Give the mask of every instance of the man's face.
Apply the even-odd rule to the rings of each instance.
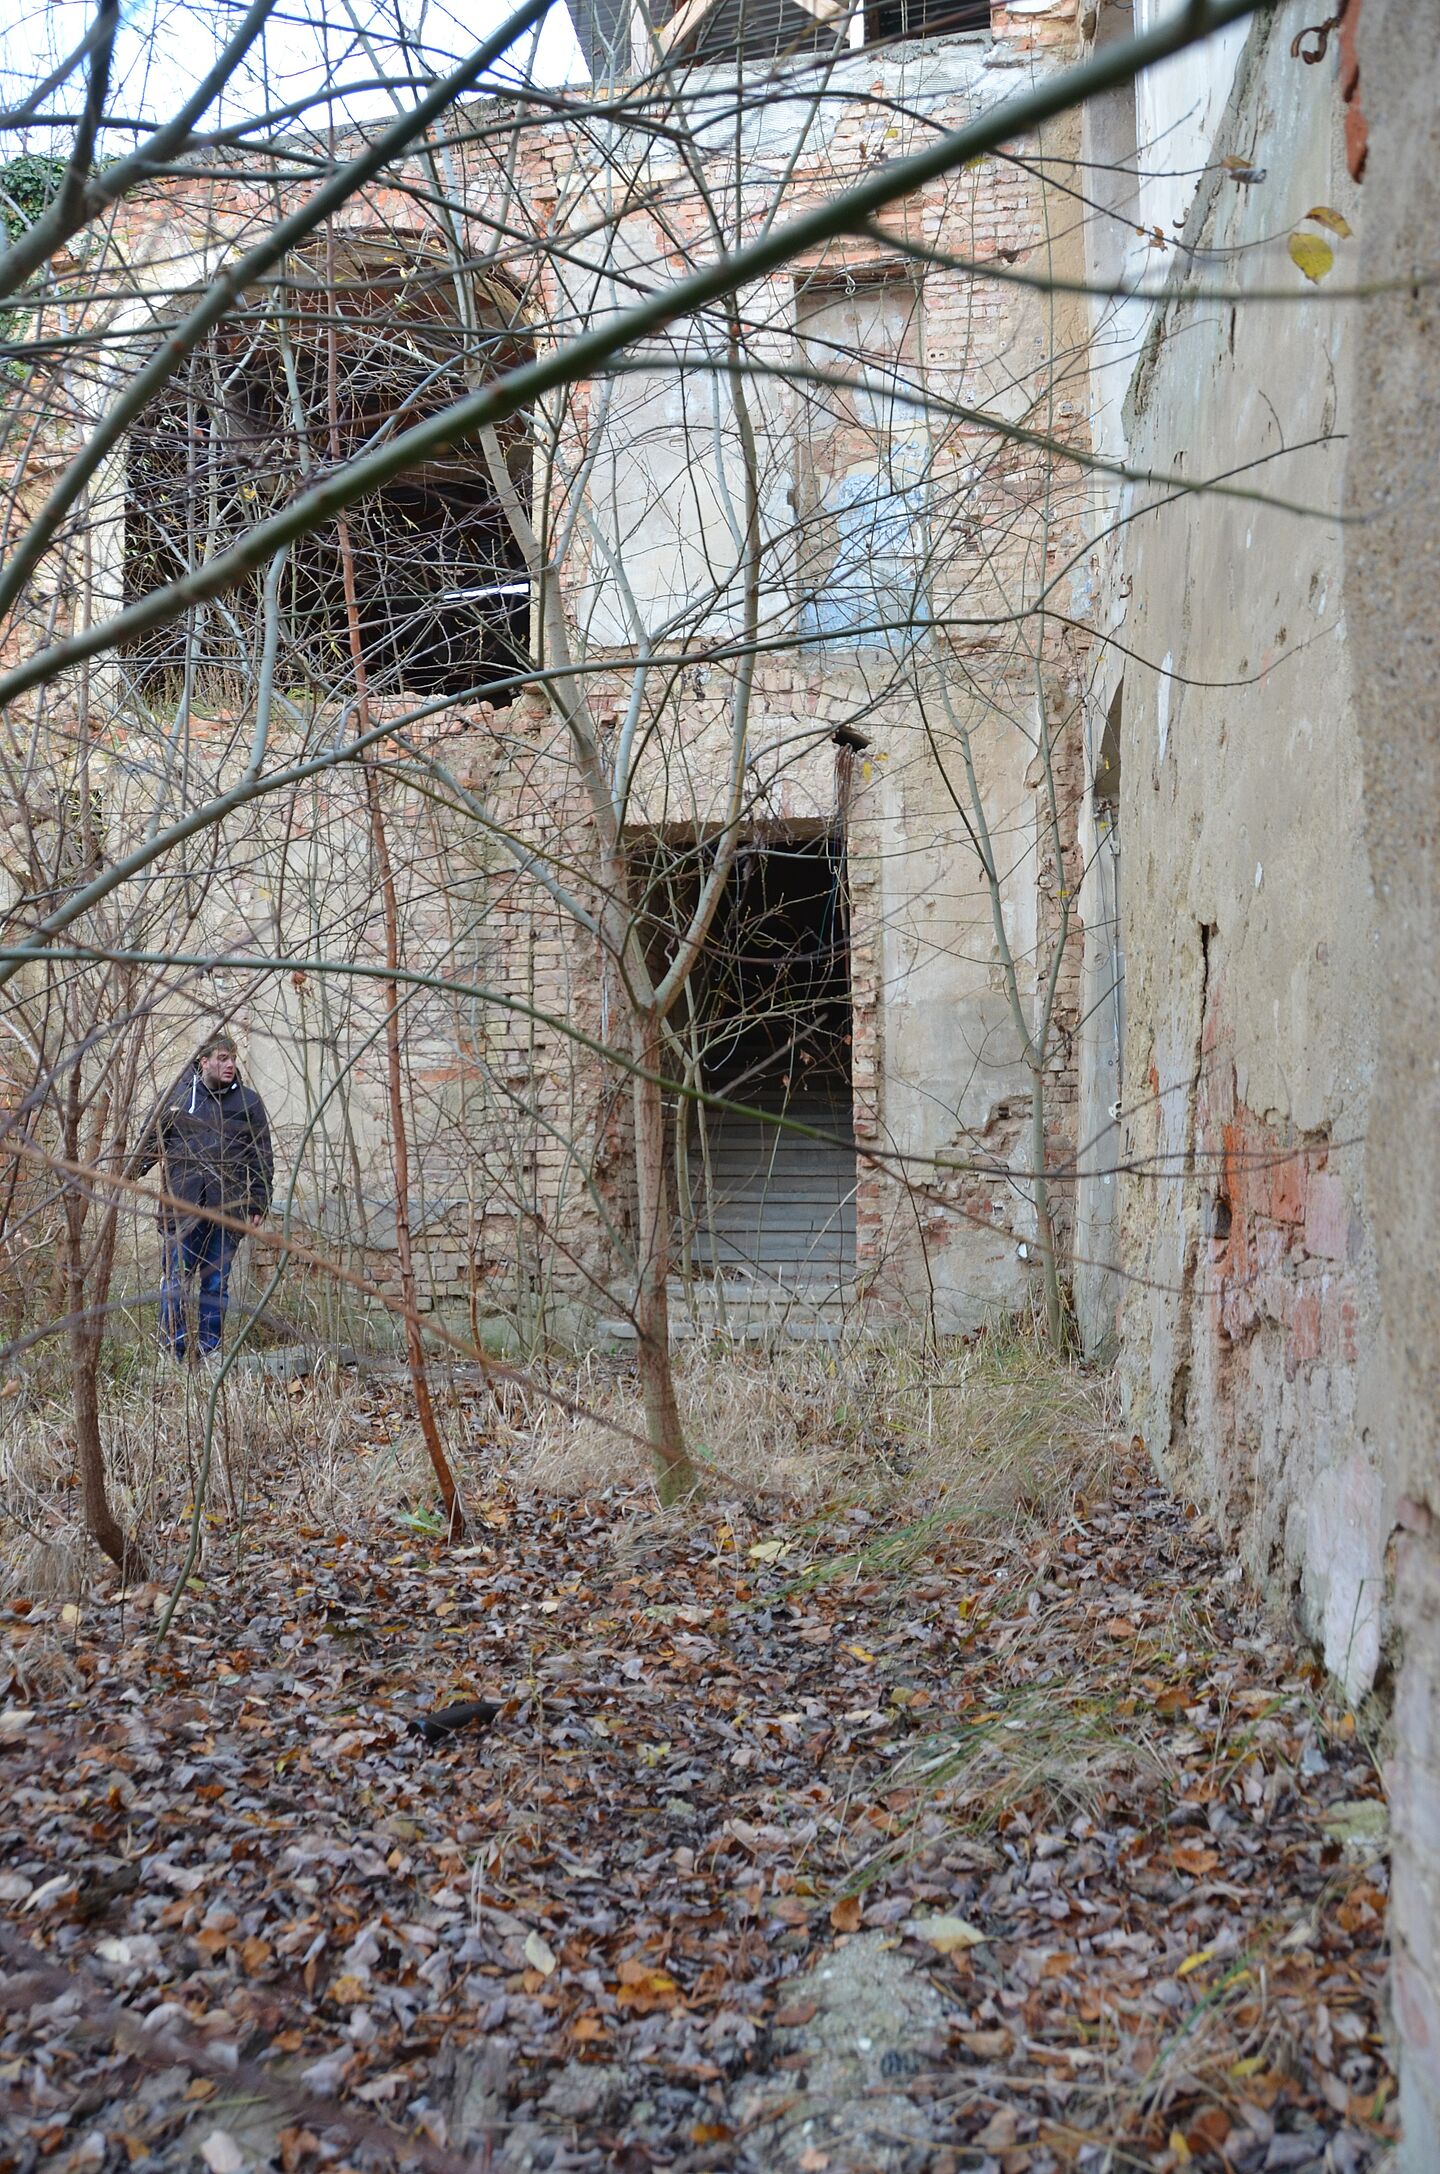
[[[232,1083],[236,1075],[236,1057],[230,1050],[218,1050],[208,1054],[201,1060],[200,1071],[202,1080],[208,1087],[223,1088]]]

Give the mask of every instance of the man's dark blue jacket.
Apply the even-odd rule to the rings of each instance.
[[[213,1209],[236,1216],[259,1216],[269,1207],[273,1182],[273,1152],[266,1110],[259,1094],[235,1080],[223,1088],[211,1088],[202,1080],[197,1066],[181,1081],[151,1123],[135,1168],[142,1172],[157,1164],[165,1192],[199,1209]],[[162,1203],[158,1217],[163,1228],[185,1235],[199,1219]]]

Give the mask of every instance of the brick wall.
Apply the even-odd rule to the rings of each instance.
[[[999,846],[1003,899],[1028,1003],[1047,978],[1072,871],[1077,755],[1075,638],[1023,609],[1075,550],[1081,515],[1078,478],[995,429],[991,416],[1028,415],[1062,438],[1084,428],[1063,383],[1072,334],[1030,290],[932,266],[919,289],[897,242],[1028,268],[1070,262],[1032,171],[993,157],[928,188],[888,217],[887,239],[847,242],[740,297],[745,355],[782,376],[750,385],[767,495],[767,642],[753,672],[748,820],[766,826],[834,820],[842,792],[849,829],[856,1122],[863,1150],[857,1262],[862,1289],[899,1317],[949,1276],[958,1293],[944,1322],[961,1326],[1025,1295],[1027,1093],[1010,1046],[986,886],[952,803],[968,737]],[[505,1318],[607,1310],[606,1286],[625,1283],[629,1112],[624,1070],[586,1048],[623,1042],[619,969],[496,835],[537,856],[583,902],[595,878],[593,815],[556,713],[530,696],[499,712],[461,703],[412,725],[384,757],[386,818],[401,885],[406,968],[490,993],[412,987],[404,994],[407,1079],[418,1162],[411,1214],[427,1294]],[[941,40],[918,70],[905,55],[859,53],[843,63],[803,145],[773,100],[748,120],[739,192],[729,134],[704,153],[706,200],[661,137],[602,120],[524,128],[515,175],[494,161],[481,106],[459,173],[474,219],[519,231],[504,266],[538,330],[606,303],[596,224],[617,170],[664,205],[620,222],[617,263],[645,285],[711,253],[716,201],[748,232],[762,216],[801,208],[1005,91],[1005,40],[1033,66],[1059,65],[1074,35],[1072,8],[997,20],[1000,46]],[[914,295],[903,365],[937,405],[907,429],[924,450],[944,535],[926,570],[932,631],[862,656],[850,644],[797,646],[785,528],[805,506],[803,389],[783,374],[796,357],[797,286],[836,294],[888,270]],[[206,989],[242,1019],[308,1214],[393,1281],[380,987],[373,977],[328,985],[312,966],[286,977],[221,976]],[[338,772],[294,803],[234,826],[208,912],[231,949],[375,959],[380,934],[354,777]],[[603,475],[649,459],[672,421],[651,412],[644,436],[614,459],[614,388],[584,387],[537,424],[536,520],[571,534],[561,579],[594,730],[612,751],[632,697],[634,657],[607,585]],[[657,639],[668,657],[643,686],[630,827],[712,822],[721,798],[736,665],[723,648],[728,603],[699,600]],[[275,215],[273,195],[224,176],[159,184],[126,207],[104,277],[78,270],[70,304],[95,325],[143,327],[165,289],[196,282]],[[1063,1170],[1075,1148],[1071,1038],[1078,1000],[1073,935],[1061,958],[1048,1084],[1049,1160]],[[644,510],[660,545],[628,539],[630,565],[660,592],[697,537],[675,513],[685,474]],[[218,707],[190,723],[200,772],[221,784],[245,757],[247,717]],[[354,233],[415,235],[424,218],[399,187],[373,190],[343,220]],[[104,722],[107,760],[135,765],[165,729],[118,701]],[[1036,701],[1055,738],[1062,855],[1037,816]],[[92,388],[67,381],[68,410],[52,409],[51,458],[65,449]],[[124,472],[109,477],[101,532],[120,548]],[[870,742],[842,786],[832,734],[841,726]],[[831,444],[836,475],[863,457],[863,432]],[[696,443],[693,475],[715,496],[708,444]],[[337,720],[317,711],[299,736],[320,745]]]

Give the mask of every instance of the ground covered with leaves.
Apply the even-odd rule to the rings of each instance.
[[[667,1516],[635,1485],[556,1494],[470,1453],[474,1531],[452,1550],[376,1511],[340,1526],[251,1514],[242,1544],[220,1516],[167,1638],[154,1641],[164,1590],[9,1597],[0,1705],[0,2169],[446,2167],[1043,2173],[1060,2168],[1372,2169],[1385,2157],[1391,2084],[1381,2033],[1384,1802],[1364,1726],[1327,1698],[1317,1672],[1250,1604],[1199,1515],[1159,1489],[1137,1449],[1091,1460],[1084,1482],[979,1518],[961,1501],[843,1493],[793,1516],[716,1498]],[[429,1745],[406,1724],[456,1698],[502,1699],[497,1719]]]

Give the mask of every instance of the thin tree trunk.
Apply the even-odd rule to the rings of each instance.
[[[127,1581],[146,1574],[144,1559],[138,1546],[117,1521],[108,1498],[100,1420],[98,1374],[103,1338],[87,1320],[73,1323],[69,1332],[71,1387],[75,1418],[77,1458],[86,1531]],[[83,1306],[83,1284],[77,1298],[72,1288],[71,1309]]]
[[[491,479],[539,594],[538,620],[548,661],[562,669],[546,683],[547,699],[571,739],[601,841],[601,887],[609,902],[600,920],[626,984],[632,1047],[640,1070],[634,1081],[637,1287],[634,1308],[646,1436],[657,1467],[657,1490],[664,1505],[684,1498],[702,1487],[702,1476],[688,1455],[670,1358],[668,1292],[672,1205],[665,1158],[662,1043],[664,1017],[679,988],[657,1010],[649,971],[628,904],[629,874],[616,811],[621,797],[616,780],[606,776],[582,678],[574,670],[554,565],[547,564],[529,517],[508,474],[498,434],[488,429],[481,434]]]
[[[453,1474],[442,1443],[430,1393],[423,1341],[417,1317],[417,1293],[408,1207],[409,1153],[403,1098],[398,983],[388,980],[383,986],[387,1012],[385,1028],[386,1065],[395,1194],[396,1244],[404,1316],[407,1357],[419,1424],[445,1508],[451,1538],[464,1531],[466,1522]],[[398,907],[378,782],[368,755],[363,765],[372,840],[380,882],[384,917],[387,967],[393,970],[399,965]],[[369,731],[367,707],[361,698],[362,731]],[[347,577],[347,608],[353,613],[351,583]],[[348,536],[343,547],[348,564]]]
[[[85,1530],[126,1579],[145,1572],[141,1552],[116,1519],[108,1495],[99,1406],[98,1373],[103,1341],[100,1323],[87,1308],[84,1242],[88,1203],[77,1179],[70,1175],[65,1181],[64,1205],[69,1357],[77,1455]],[[67,1084],[64,1141],[65,1159],[73,1164],[79,1161],[81,1089],[80,1066],[73,1067]]]
[[[639,1068],[634,1081],[635,1159],[638,1225],[636,1236],[637,1278],[634,1311],[638,1340],[639,1369],[648,1443],[657,1465],[657,1485],[662,1504],[667,1506],[698,1490],[702,1478],[688,1455],[670,1359],[668,1289],[671,1241],[671,1208],[665,1152],[664,1096],[661,1086],[661,1034],[657,1023],[651,1018],[637,1022],[636,1051]]]
[[[1038,1066],[1032,1066],[1031,1131],[1032,1189],[1038,1246],[1041,1254],[1047,1338],[1054,1350],[1060,1350],[1063,1333],[1063,1309],[1046,1170],[1046,1107],[1044,1074]]]

